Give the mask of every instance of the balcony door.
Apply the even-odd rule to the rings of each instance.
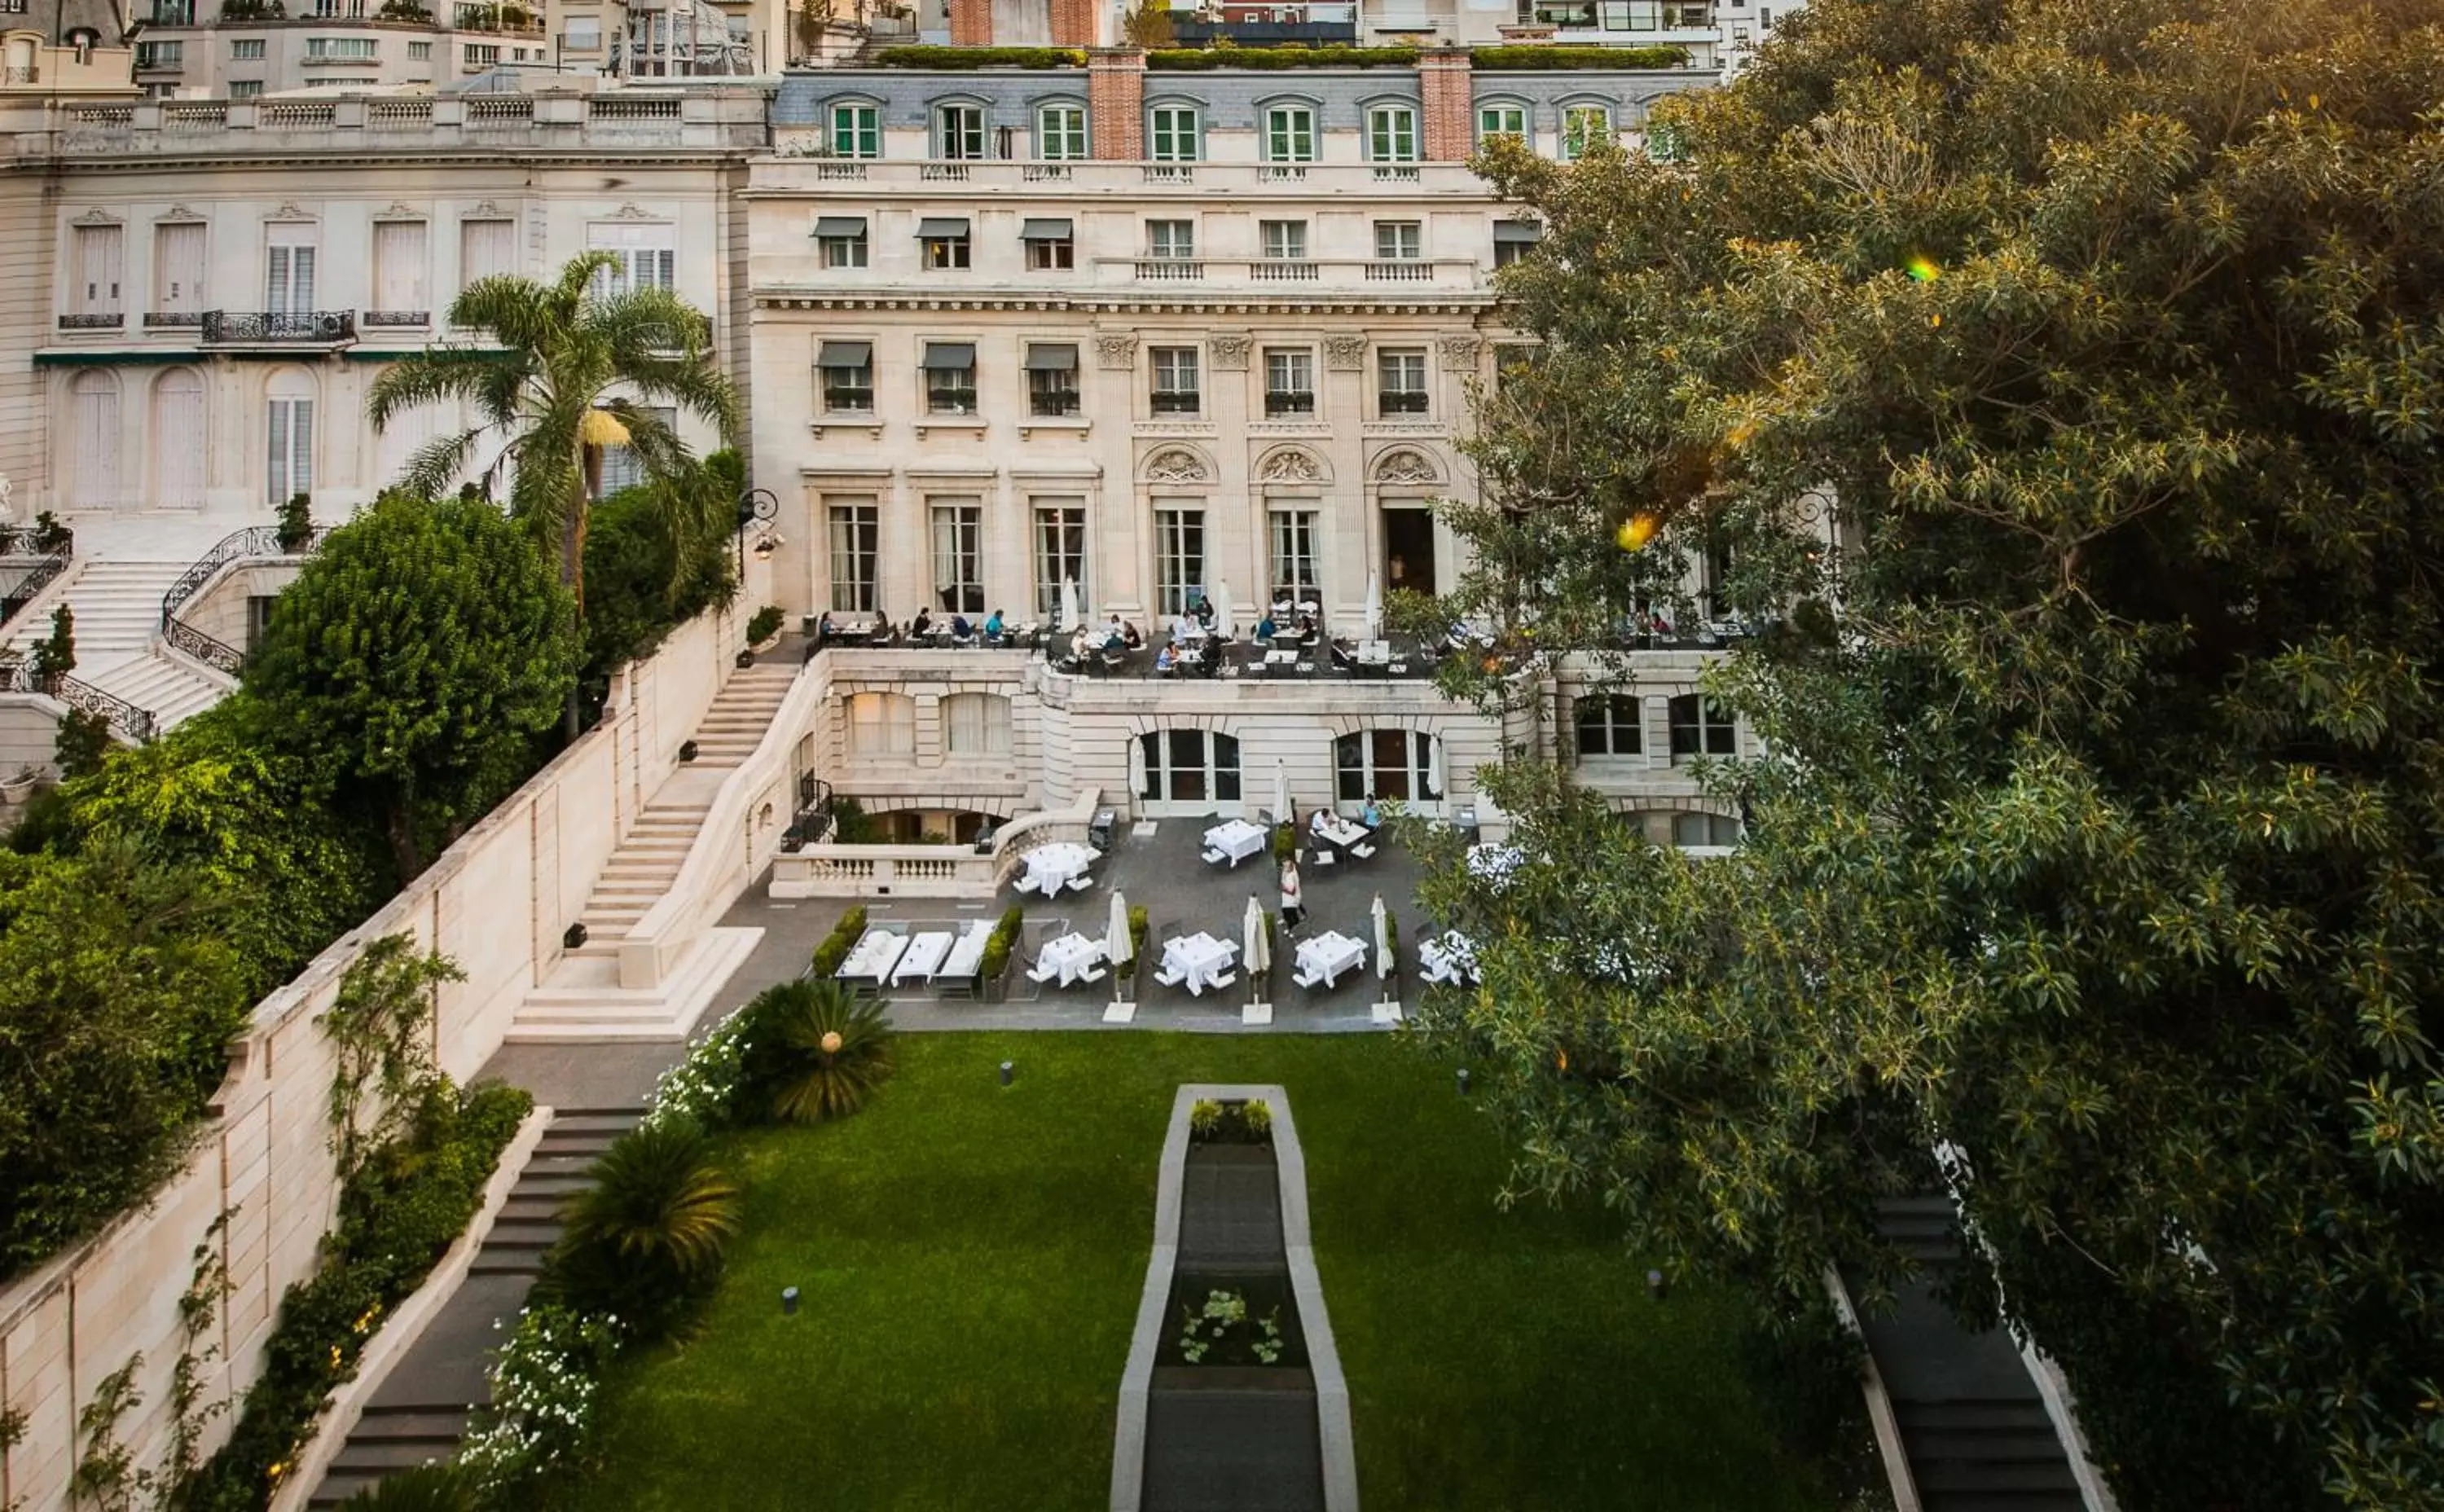
[[[310,245],[275,242],[267,248],[267,276],[264,310],[274,317],[307,317],[314,311],[317,249]]]
[[[1432,596],[1438,591],[1434,517],[1430,507],[1421,503],[1397,504],[1387,502],[1382,507],[1386,592],[1402,589]]]

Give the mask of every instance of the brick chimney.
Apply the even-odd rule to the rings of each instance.
[[[1065,47],[1091,47],[1097,44],[1097,0],[1050,0],[1050,33],[1052,46]]]
[[[993,42],[992,0],[949,0],[951,40],[954,46],[991,46]]]
[[[1423,114],[1423,157],[1435,161],[1462,161],[1471,156],[1474,147],[1472,66],[1469,53],[1461,47],[1446,46],[1421,52],[1417,65]]]
[[[1133,47],[1095,47],[1088,50],[1089,109],[1094,157],[1103,160],[1141,160],[1144,156],[1143,106],[1145,58],[1142,50]]]

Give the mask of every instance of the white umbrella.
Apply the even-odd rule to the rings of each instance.
[[[1273,821],[1276,825],[1291,822],[1289,787],[1285,763],[1277,758],[1273,802]]]
[[[1379,573],[1370,568],[1363,610],[1366,638],[1370,640],[1379,638],[1379,629],[1383,610]]]
[[[1227,641],[1235,637],[1235,608],[1231,589],[1226,579],[1217,583],[1212,599],[1215,616],[1214,633],[1221,639]]]
[[[1389,914],[1379,893],[1374,898],[1371,909],[1374,926],[1378,961],[1379,979],[1388,980],[1393,965],[1393,956],[1389,934]]]
[[[1111,894],[1106,943],[1108,960],[1116,971],[1133,958],[1134,949],[1129,924],[1128,911],[1124,895],[1116,888]]]
[[[1427,774],[1428,796],[1434,799],[1444,799],[1448,794],[1445,765],[1444,741],[1441,737],[1429,735],[1429,761]]]
[[[1061,618],[1057,628],[1066,630],[1073,629],[1083,622],[1075,581],[1071,578],[1065,578],[1062,582],[1059,609]]]
[[[1250,895],[1243,925],[1243,948],[1244,963],[1258,997],[1262,996],[1262,980],[1270,968],[1269,945],[1265,925],[1265,913],[1256,896]]]

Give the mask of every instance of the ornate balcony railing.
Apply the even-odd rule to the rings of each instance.
[[[102,716],[114,730],[130,740],[141,743],[153,738],[157,724],[154,714],[99,688],[67,674],[46,678],[36,676],[28,664],[22,662],[0,664],[0,691],[44,693],[74,708]]]
[[[73,557],[73,535],[63,527],[46,539],[34,527],[0,527],[0,571],[23,573],[0,596],[0,628],[8,625],[46,587],[65,571]]]
[[[264,312],[216,310],[204,312],[200,322],[201,339],[205,343],[261,343],[334,344],[355,340],[356,323],[353,311]]]
[[[65,330],[81,330],[121,329],[126,319],[122,312],[84,312],[61,315],[58,319],[58,328]]]
[[[143,316],[142,324],[147,329],[195,329],[200,327],[203,318],[201,312],[148,312]]]
[[[362,313],[361,323],[367,328],[420,328],[430,324],[431,312],[423,310],[405,311],[386,310],[367,310]]]
[[[240,559],[294,558],[311,554],[328,534],[328,527],[314,527],[302,543],[284,542],[279,526],[257,526],[231,532],[186,569],[161,599],[160,630],[167,645],[228,674],[239,673],[245,653],[177,618],[176,614],[225,566]]]

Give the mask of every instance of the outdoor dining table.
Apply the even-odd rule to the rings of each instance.
[[[894,986],[912,980],[930,980],[950,953],[954,937],[949,931],[920,932],[914,936],[889,979]]]
[[[1473,943],[1454,930],[1427,939],[1419,947],[1423,981],[1429,984],[1469,985],[1478,979]]]
[[[980,973],[987,942],[991,933],[991,925],[978,919],[968,924],[957,937],[946,959],[935,974],[937,979],[970,979]]]
[[[1086,977],[1105,956],[1104,942],[1083,934],[1071,932],[1047,941],[1039,951],[1033,978],[1041,983],[1057,974],[1060,986],[1068,986]]]
[[[1234,869],[1239,861],[1265,850],[1268,836],[1264,828],[1242,819],[1230,821],[1208,829],[1203,836],[1209,858],[1214,854],[1227,858]]]
[[[1164,948],[1162,976],[1185,986],[1195,997],[1208,986],[1217,987],[1236,958],[1236,946],[1202,931],[1168,941]]]
[[[907,946],[908,938],[903,932],[877,928],[869,930],[860,939],[835,973],[836,978],[846,980],[872,980],[879,986],[885,982]]]
[[[1297,949],[1294,980],[1302,986],[1312,987],[1320,984],[1329,989],[1341,973],[1363,964],[1366,952],[1363,942],[1337,931],[1327,932],[1300,942]]]
[[[1099,854],[1085,845],[1065,841],[1046,845],[1026,854],[1023,859],[1024,872],[1015,885],[1020,893],[1039,893],[1047,898],[1056,896],[1064,887],[1074,887],[1082,891],[1088,885],[1087,871]]]
[[[1324,816],[1310,827],[1315,834],[1327,840],[1339,849],[1347,850],[1359,845],[1370,839],[1370,832],[1361,826],[1337,817]]]

